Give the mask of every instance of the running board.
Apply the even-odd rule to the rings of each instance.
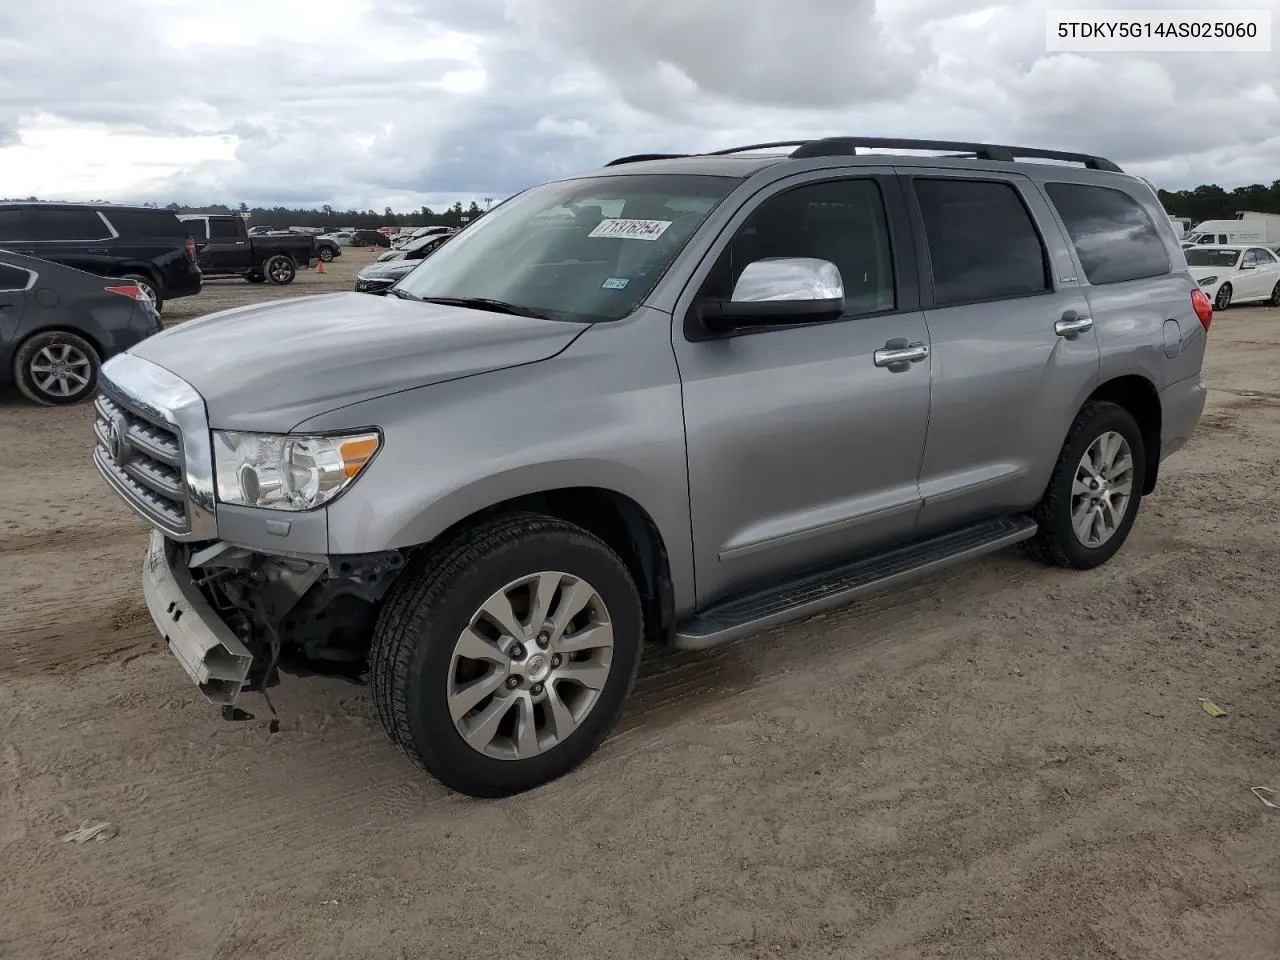
[[[744,598],[732,600],[711,607],[677,626],[672,644],[676,649],[697,650],[709,648],[837,607],[887,587],[997,551],[1035,536],[1038,524],[1029,517],[1017,516],[985,522],[856,562],[816,573]]]

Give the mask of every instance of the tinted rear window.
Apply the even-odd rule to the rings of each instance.
[[[1050,289],[1046,253],[1032,218],[1015,188],[1006,182],[917,178],[914,187],[920,206],[932,268],[935,299],[939,307],[1039,294]]]
[[[1074,245],[1089,283],[1099,285],[1160,276],[1170,273],[1171,261],[1152,219],[1137,201],[1123,191],[1106,187],[1065,183],[1048,183],[1046,191],[1063,220]]]
[[[111,236],[108,227],[93,208],[55,207],[38,208],[28,208],[27,217],[33,241],[82,241],[107,239]]]
[[[4,264],[0,262],[0,291],[24,290],[30,278],[29,272]]]
[[[122,238],[172,238],[181,239],[187,237],[187,230],[172,212],[164,210],[138,210],[109,209],[102,211]]]

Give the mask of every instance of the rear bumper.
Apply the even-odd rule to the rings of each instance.
[[[1167,386],[1160,394],[1162,417],[1161,455],[1162,460],[1182,447],[1188,442],[1200,420],[1205,406],[1207,392],[1201,377],[1197,376]]]
[[[177,550],[159,531],[153,531],[142,571],[144,597],[150,614],[167,643],[170,651],[207,699],[218,704],[233,704],[246,683],[253,660],[252,654],[221,619],[200,592],[185,565],[176,562]]]

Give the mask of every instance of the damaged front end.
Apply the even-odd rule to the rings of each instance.
[[[208,700],[228,709],[245,689],[263,691],[277,682],[277,672],[338,674],[356,680],[365,670],[372,627],[379,604],[407,560],[401,551],[326,557],[292,557],[268,555],[223,542],[179,543],[155,530],[142,572],[148,609],[174,655]]]

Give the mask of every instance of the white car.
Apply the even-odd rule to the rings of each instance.
[[[346,231],[335,231],[333,232],[320,235],[317,239],[328,240],[341,247],[351,246],[355,236],[351,233]]]
[[[1240,244],[1199,246],[1185,251],[1186,260],[1196,281],[1214,303],[1215,309],[1222,310],[1233,304],[1265,302],[1280,307],[1280,261],[1274,253],[1263,247]]]

